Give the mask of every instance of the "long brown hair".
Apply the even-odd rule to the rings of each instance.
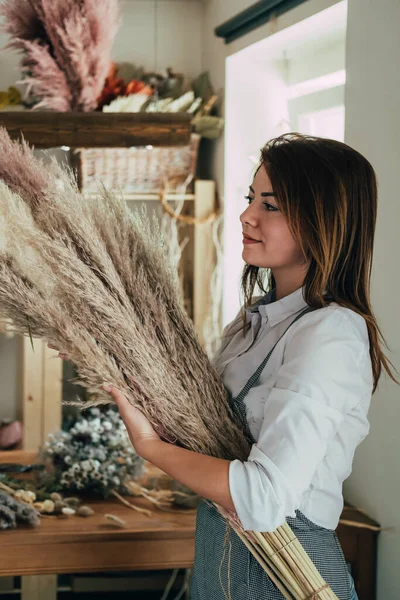
[[[397,372],[390,360],[383,354],[382,345],[387,346],[372,310],[370,300],[370,285],[377,206],[377,183],[374,170],[371,165],[361,154],[345,144],[337,141],[293,133],[283,135],[268,142],[261,150],[259,168],[265,168],[277,197],[277,204],[285,217],[293,237],[297,240],[304,255],[310,263],[303,285],[304,300],[313,308],[321,308],[332,302],[351,309],[364,317],[368,330],[375,392],[383,367],[394,381],[399,384],[388,364]],[[242,275],[242,289],[244,296],[244,308],[250,306],[256,284],[264,293],[276,287],[271,271],[247,264]]]

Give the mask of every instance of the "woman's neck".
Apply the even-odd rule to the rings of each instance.
[[[303,268],[300,272],[287,274],[281,273],[276,273],[272,272],[275,282],[275,301],[279,300],[289,295],[298,289],[303,286],[305,275]]]

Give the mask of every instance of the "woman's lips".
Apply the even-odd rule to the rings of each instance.
[[[243,237],[243,244],[247,245],[252,244],[262,243],[260,241],[254,240],[247,238]]]

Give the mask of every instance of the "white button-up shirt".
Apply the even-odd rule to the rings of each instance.
[[[273,531],[284,523],[287,516],[294,517],[297,509],[316,524],[329,529],[336,529],[343,507],[342,483],[350,475],[355,449],[370,431],[367,415],[371,399],[373,383],[367,327],[364,318],[351,310],[332,303],[326,307],[305,314],[284,334],[274,350],[258,381],[250,390],[245,399],[249,428],[256,441],[246,462],[232,460],[229,470],[230,491],[237,513],[245,530]],[[242,331],[243,323],[239,314],[224,330],[220,347],[212,361],[233,397],[237,396],[248,380],[297,314],[307,306],[300,289],[277,301],[271,301],[271,292],[245,311],[251,326],[245,337]]]

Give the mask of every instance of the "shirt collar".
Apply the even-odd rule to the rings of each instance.
[[[278,300],[273,301],[275,291],[273,289],[260,299],[253,305],[246,309],[247,314],[251,319],[251,313],[259,312],[263,324],[268,322],[271,327],[279,323],[288,317],[296,313],[307,306],[303,296],[303,288],[301,287],[290,294]]]

